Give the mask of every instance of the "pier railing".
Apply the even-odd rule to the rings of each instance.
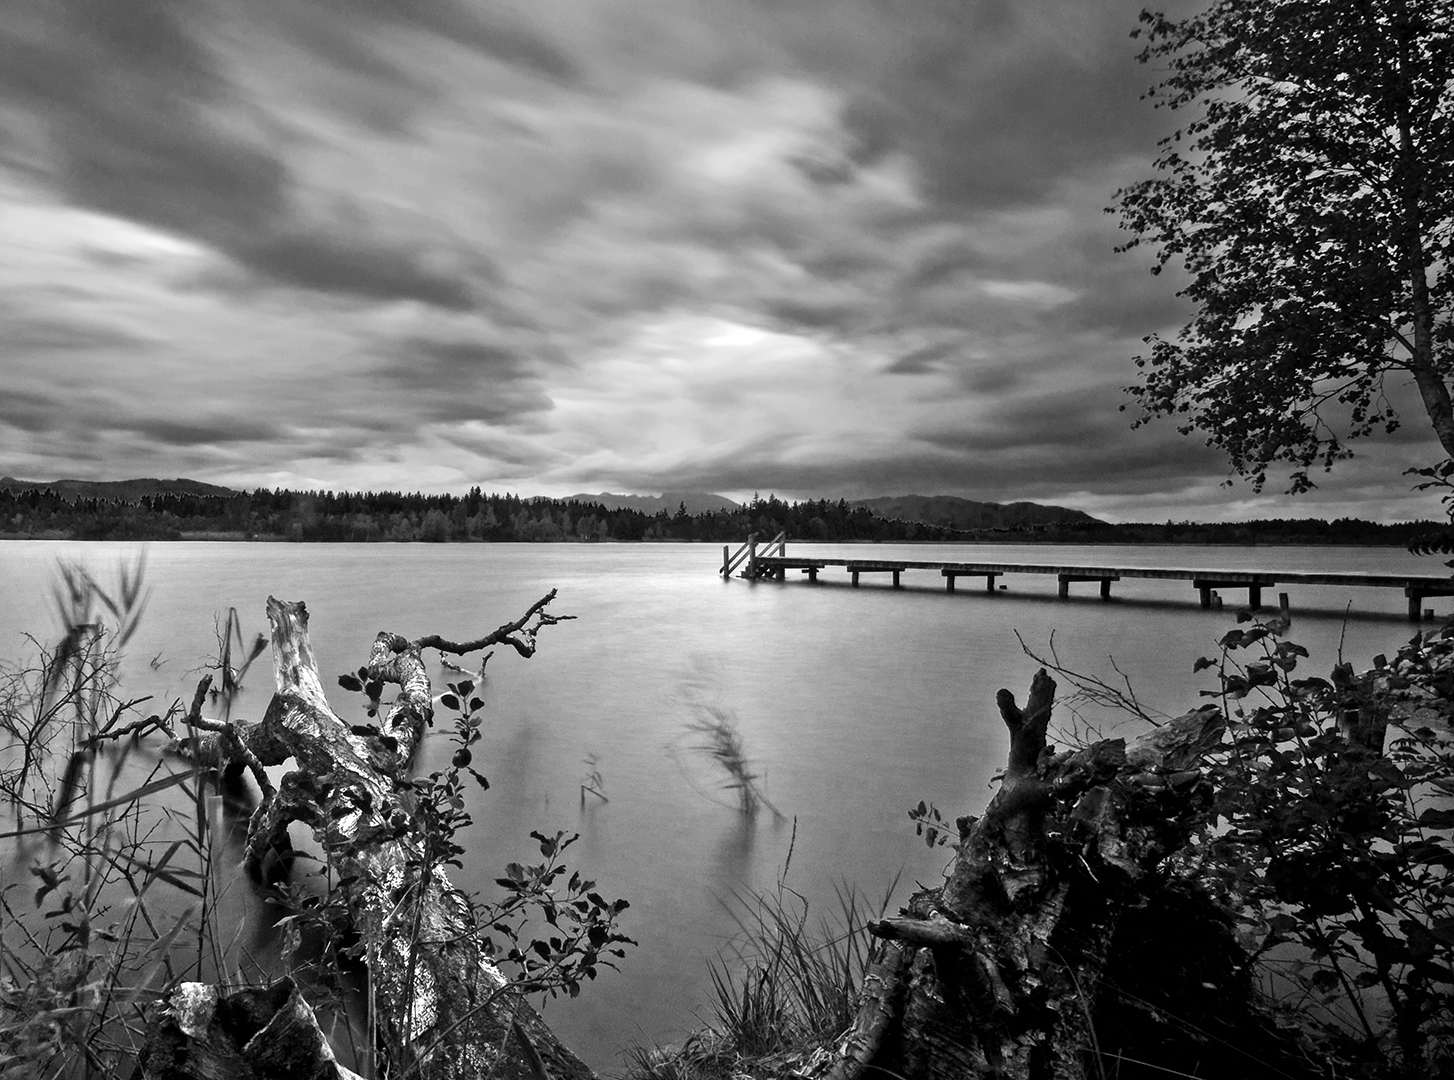
[[[733,554],[729,555],[730,545],[724,545],[721,575],[727,579],[737,567],[745,562],[742,576],[750,578],[758,577],[757,562],[758,557],[769,555],[776,546],[778,558],[785,555],[785,542],[786,532],[782,531],[765,545],[760,553],[757,549],[756,533],[750,534],[746,542]]]

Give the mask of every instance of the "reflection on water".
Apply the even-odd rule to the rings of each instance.
[[[267,595],[307,600],[313,643],[326,684],[363,663],[376,630],[467,639],[518,616],[553,586],[560,591],[552,610],[580,618],[543,631],[538,655],[527,662],[508,650],[494,657],[479,689],[488,719],[475,758],[493,788],[475,793],[463,885],[490,895],[503,864],[531,855],[530,829],[580,831],[572,862],[604,892],[632,901],[623,929],[641,943],[575,1001],[549,1002],[546,1016],[592,1065],[614,1068],[623,1045],[683,1037],[709,1007],[706,963],[737,929],[721,899],[773,887],[793,844],[787,883],[825,911],[842,879],[875,896],[902,873],[898,902],[919,882],[936,882],[946,857],[916,841],[906,810],[924,798],[952,815],[981,811],[1004,759],[1005,739],[993,698],[1002,685],[1022,697],[1034,669],[1014,634],[1039,651],[1053,637],[1065,663],[1114,679],[1112,656],[1148,706],[1173,715],[1194,706],[1211,677],[1191,668],[1233,622],[1232,610],[1202,611],[1190,583],[1125,579],[1109,604],[1089,592],[1058,600],[1055,578],[1010,577],[1005,593],[964,588],[948,595],[938,574],[909,571],[900,591],[873,580],[851,589],[842,571],[825,570],[818,583],[721,581],[715,545],[271,545],[160,544],[150,548],[151,605],[128,651],[127,694],[192,698],[187,671],[216,650],[213,618],[235,606],[247,637],[262,624]],[[1061,548],[878,546],[873,557],[1434,573],[1436,568],[1397,549]],[[1291,593],[1294,639],[1311,649],[1310,671],[1325,674],[1341,649],[1356,664],[1393,649],[1411,633],[1399,591],[1298,586]],[[20,633],[51,634],[47,584],[58,552],[110,567],[125,545],[10,542],[0,546],[0,657],[21,653]],[[696,699],[729,714],[750,770],[787,821],[739,812],[735,795],[685,733]],[[270,694],[268,665],[260,658],[231,707],[235,716],[260,716]],[[419,768],[438,768],[451,751],[445,731],[425,739]],[[610,802],[580,796],[587,759],[593,759]],[[1086,706],[1086,719],[1109,733],[1130,733],[1123,718]],[[363,721],[358,696],[337,691],[334,704],[346,719]]]

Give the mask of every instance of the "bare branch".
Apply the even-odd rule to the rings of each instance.
[[[575,619],[572,615],[553,616],[543,610],[558,594],[553,588],[548,594],[537,601],[519,619],[503,625],[485,637],[463,643],[451,641],[436,635],[427,635],[406,644],[416,650],[431,648],[461,656],[497,644],[508,644],[527,659],[535,653],[535,636],[543,627]],[[533,627],[526,628],[531,619],[538,616],[538,620]],[[523,631],[525,640],[512,636]],[[402,646],[394,649],[402,652]]]

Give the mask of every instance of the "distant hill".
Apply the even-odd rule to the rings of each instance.
[[[1099,520],[1081,511],[1057,506],[1023,502],[1004,504],[974,501],[950,496],[906,495],[853,501],[853,505],[866,507],[880,517],[938,525],[961,529],[986,529],[1017,528],[1058,523],[1095,523]]]
[[[182,478],[167,480],[147,478],[119,481],[96,482],[65,479],[52,481],[28,481],[6,476],[0,478],[0,489],[8,488],[15,491],[42,490],[51,489],[70,502],[81,498],[116,499],[133,502],[146,495],[175,494],[230,497],[238,493],[228,488]]]
[[[558,501],[568,502],[597,503],[609,510],[630,509],[653,515],[663,510],[674,514],[683,503],[690,515],[708,512],[739,509],[740,504],[721,496],[709,493],[668,491],[659,496],[644,496],[606,493],[569,495]]]

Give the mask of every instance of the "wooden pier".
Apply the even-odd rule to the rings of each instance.
[[[1211,608],[1213,592],[1246,589],[1249,609],[1261,608],[1263,590],[1277,585],[1296,584],[1402,589],[1408,603],[1408,619],[1418,622],[1422,617],[1422,602],[1429,597],[1454,596],[1454,577],[1422,576],[1344,572],[1315,573],[1286,571],[1241,571],[1195,568],[1108,567],[1030,563],[956,562],[866,558],[860,559],[787,556],[785,534],[781,533],[765,544],[759,544],[754,535],[734,554],[724,545],[721,573],[724,578],[736,572],[750,580],[763,578],[784,579],[788,571],[800,571],[816,582],[819,572],[831,566],[844,566],[856,588],[862,574],[889,574],[894,588],[901,587],[901,575],[910,570],[935,571],[943,578],[947,592],[954,592],[957,578],[984,579],[986,592],[995,593],[997,578],[1015,574],[1056,575],[1061,598],[1068,597],[1071,583],[1097,582],[1102,600],[1111,599],[1111,584],[1124,578],[1188,580],[1198,592],[1202,608]]]

